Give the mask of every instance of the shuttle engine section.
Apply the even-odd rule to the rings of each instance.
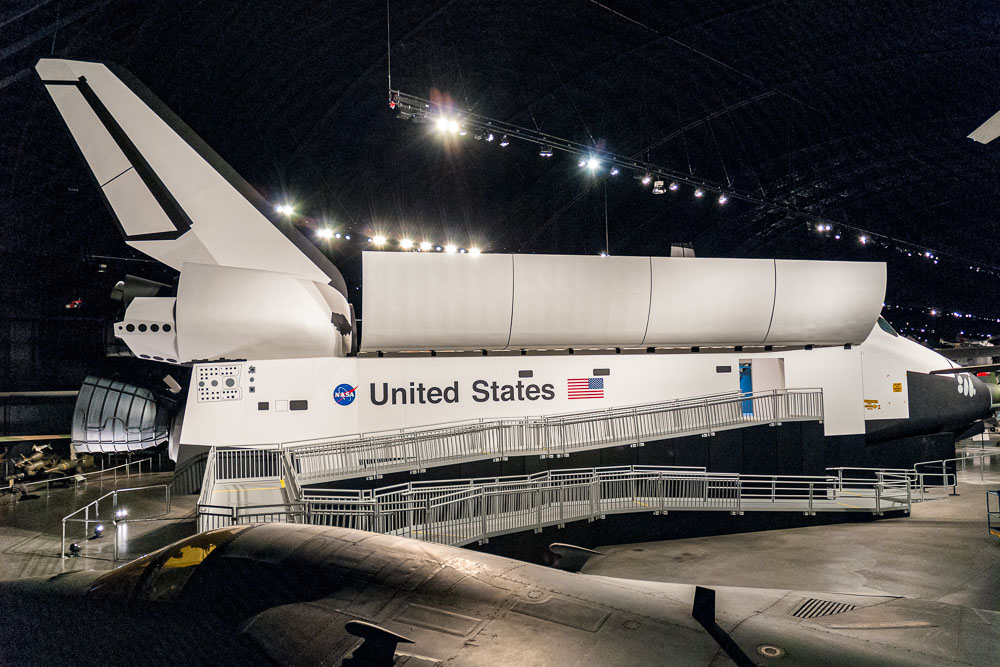
[[[583,348],[611,348],[767,345],[839,345],[864,341],[882,308],[887,274],[883,263],[672,257],[605,257],[533,255],[454,255],[368,252],[363,258],[365,318],[363,351]]]
[[[343,357],[351,350],[353,326],[349,318],[350,309],[342,294],[331,286],[292,275],[253,269],[184,263],[176,297],[136,297],[130,303],[122,321],[115,324],[115,334],[140,358],[175,363],[221,359]]]
[[[149,390],[121,382],[88,376],[81,387],[74,410],[72,428],[72,442],[77,452],[90,453],[129,452],[152,448],[168,440],[173,408],[166,400],[161,400]]]

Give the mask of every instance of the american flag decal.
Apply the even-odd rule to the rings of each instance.
[[[568,399],[585,399],[604,398],[604,377],[597,378],[576,378],[567,380]]]

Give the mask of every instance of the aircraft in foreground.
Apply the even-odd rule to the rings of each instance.
[[[42,579],[0,583],[0,648],[5,663],[23,665],[58,664],[153,664],[420,665],[753,665],[995,665],[1000,651],[1000,613],[901,597],[681,585],[592,576],[405,538],[344,529],[290,524],[262,524],[218,529],[190,537],[110,572],[73,572]],[[557,566],[578,570],[589,553],[559,544]]]

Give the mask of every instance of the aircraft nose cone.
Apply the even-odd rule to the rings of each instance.
[[[866,430],[871,438],[879,440],[910,436],[950,432],[958,434],[966,430],[977,421],[990,415],[993,402],[993,395],[989,386],[970,373],[946,374],[928,374],[916,372],[907,372],[909,418],[896,420],[869,420],[866,424]]]
[[[970,425],[977,420],[989,416],[993,402],[990,388],[974,375],[967,373],[958,373],[950,376],[946,375],[932,376],[932,383],[925,388],[929,390],[921,407],[925,416],[933,416],[939,418],[948,430],[961,429]]]

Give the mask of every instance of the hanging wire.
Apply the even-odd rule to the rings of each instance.
[[[391,96],[392,91],[391,76],[391,47],[390,24],[390,15],[389,0],[386,0],[386,14],[387,36],[387,64],[388,88]]]

